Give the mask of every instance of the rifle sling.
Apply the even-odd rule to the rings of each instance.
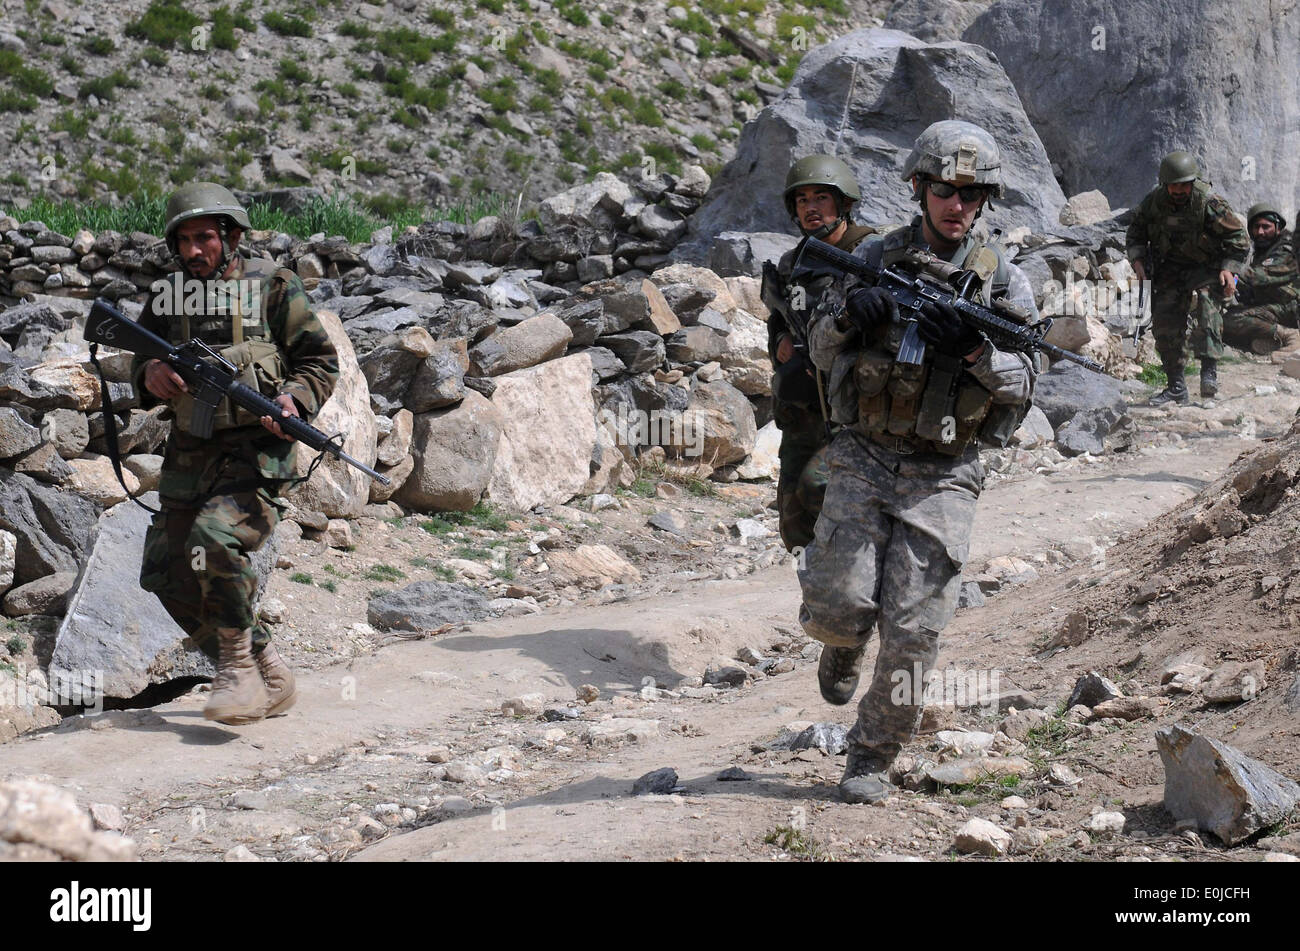
[[[152,514],[159,514],[160,510],[152,508],[138,499],[126,485],[122,471],[116,421],[104,372],[97,358],[98,343],[91,342],[89,350],[90,359],[99,376],[101,385],[101,410],[104,418],[106,449],[117,478],[129,498],[139,506]]]

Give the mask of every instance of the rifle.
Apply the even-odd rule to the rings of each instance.
[[[282,416],[283,408],[237,380],[238,369],[201,341],[195,339],[176,347],[125,316],[103,298],[96,298],[82,334],[86,341],[160,360],[172,367],[185,382],[196,403],[193,433],[202,438],[211,437],[214,411],[224,397],[257,417],[271,416],[288,436],[318,451],[326,451],[386,486],[392,481],[346,453],[335,440],[342,437],[326,435],[297,416]],[[106,425],[113,411],[105,396],[104,410]]]
[[[915,317],[925,304],[943,302],[953,307],[965,322],[981,332],[999,349],[1027,352],[1040,351],[1055,359],[1067,359],[1097,373],[1105,373],[1105,368],[1093,360],[1043,341],[1053,321],[1047,317],[1031,325],[1031,314],[1009,301],[995,301],[988,307],[968,298],[979,278],[972,272],[962,270],[924,251],[914,250],[908,256],[928,273],[915,276],[885,267],[874,267],[867,261],[813,238],[804,238],[795,262],[796,274],[806,258],[812,258],[840,274],[853,274],[889,291],[909,323],[896,359],[901,363],[920,364],[925,355],[925,344],[917,335]],[[942,275],[938,281],[929,274]]]

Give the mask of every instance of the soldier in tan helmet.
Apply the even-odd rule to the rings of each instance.
[[[847,763],[839,788],[845,802],[874,802],[889,795],[888,767],[918,727],[926,686],[938,656],[939,636],[955,611],[977,501],[985,481],[978,443],[1005,445],[1027,411],[1039,365],[1034,356],[999,350],[946,303],[925,305],[916,319],[902,319],[888,290],[849,278],[844,308],[819,307],[809,333],[813,364],[829,375],[832,418],[842,426],[829,448],[830,477],[816,531],[798,574],[804,598],[799,620],[807,633],[825,644],[818,670],[819,689],[829,703],[848,704],[857,690],[864,651],[873,633],[880,637],[876,666],[848,738]],[[913,270],[917,264],[908,249],[923,249],[975,276],[973,293],[985,302],[1007,298],[1037,316],[1028,279],[996,245],[983,243],[971,231],[976,218],[1003,191],[1000,149],[987,130],[966,121],[949,120],[929,125],[917,139],[903,174],[921,211],[908,226],[866,239],[853,252],[873,265]],[[911,355],[922,341],[925,356],[917,363],[897,359],[904,341]]]

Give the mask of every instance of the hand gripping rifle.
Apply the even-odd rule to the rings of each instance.
[[[213,415],[222,398],[226,398],[258,418],[269,416],[278,423],[285,434],[317,451],[326,451],[386,486],[392,481],[351,456],[342,449],[340,436],[328,436],[299,417],[282,415],[284,408],[237,380],[238,369],[201,341],[195,340],[175,346],[125,316],[107,301],[100,298],[95,300],[85,326],[84,339],[93,344],[101,344],[165,362],[181,376],[196,403],[194,434],[201,437],[211,436]],[[107,427],[111,425],[112,409],[105,392],[103,410]]]
[[[969,297],[978,279],[974,273],[957,268],[926,251],[912,250],[908,257],[926,272],[916,276],[886,267],[874,267],[865,260],[813,238],[805,238],[794,266],[797,274],[799,267],[828,267],[842,274],[853,274],[889,291],[909,325],[898,355],[899,362],[920,363],[926,346],[916,333],[915,317],[926,303],[943,302],[953,307],[967,324],[980,331],[999,349],[1026,352],[1040,351],[1055,359],[1068,359],[1098,373],[1105,373],[1104,367],[1092,360],[1042,340],[1052,325],[1050,317],[1030,325],[1031,315],[1009,301],[997,301],[987,307]]]

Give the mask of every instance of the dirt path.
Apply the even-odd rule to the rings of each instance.
[[[956,828],[972,815],[1014,824],[999,800],[1012,792],[1029,801],[1026,824],[1045,831],[1034,857],[1214,855],[1161,825],[1159,759],[1152,764],[1151,725],[1134,724],[1097,733],[1062,759],[1061,750],[1029,749],[1025,754],[1045,762],[1068,762],[1084,780],[1078,787],[1058,788],[1039,778],[948,793],[904,793],[874,808],[844,806],[833,796],[843,757],[757,749],[789,725],[852,720],[852,708],[828,708],[816,693],[815,649],[795,624],[799,592],[789,561],[734,580],[683,580],[631,601],[552,607],[539,614],[467,625],[435,638],[405,642],[300,673],[301,700],[288,716],[236,730],[205,722],[200,692],[149,710],[109,712],[0,745],[0,777],[34,776],[75,791],[79,801],[118,804],[145,859],[261,858],[281,860],[386,859],[707,859],[834,856],[842,858],[947,857]],[[1064,697],[1074,680],[1035,658],[1034,633],[1012,628],[1019,598],[1064,605],[1071,580],[1090,568],[1096,553],[1070,565],[1048,553],[1109,544],[1204,486],[1257,441],[1245,435],[1264,436],[1287,425],[1297,399],[1283,380],[1279,392],[1255,395],[1255,385],[1280,386],[1274,367],[1247,362],[1227,367],[1224,398],[1215,407],[1135,414],[1139,439],[1130,451],[992,482],[981,501],[972,564],[1009,553],[1038,564],[1043,577],[960,613],[944,637],[942,661],[996,666],[1009,680],[1046,698]],[[746,646],[777,664],[737,689],[699,686],[706,666],[747,667],[733,658]],[[1116,800],[1137,816],[1134,834],[1094,840],[1076,832],[1097,806]],[[667,766],[679,776],[672,794],[630,795],[636,778]],[[991,731],[998,722],[971,711],[954,726]],[[595,687],[600,698],[585,704],[573,699],[582,684]],[[538,707],[569,707],[553,721],[538,716]],[[501,712],[511,698],[522,698],[520,717]],[[915,752],[934,750],[933,735],[917,738]],[[744,771],[737,780],[719,776],[733,766]]]

